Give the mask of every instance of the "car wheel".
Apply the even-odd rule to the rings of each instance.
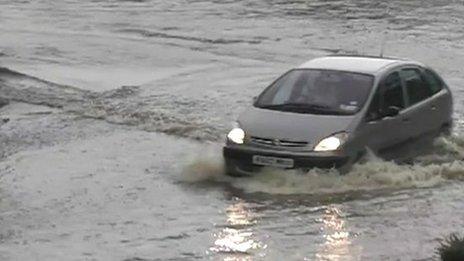
[[[227,176],[236,177],[246,177],[251,175],[247,173],[245,172],[247,171],[240,171],[241,167],[241,165],[236,162],[232,160],[227,160],[226,158],[225,163],[225,173]]]
[[[352,156],[347,160],[348,161],[338,168],[339,172],[341,175],[345,175],[349,173],[352,169],[353,165],[363,158],[363,157],[366,153],[365,149],[364,151],[360,151],[355,155]]]
[[[448,124],[446,124],[441,127],[439,135],[446,136],[444,137],[451,136],[452,132],[452,127]]]

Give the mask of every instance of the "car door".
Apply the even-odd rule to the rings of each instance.
[[[391,71],[379,81],[379,85],[374,95],[365,118],[365,122],[362,128],[361,133],[366,139],[367,146],[375,152],[380,152],[403,142],[408,139],[408,129],[410,124],[409,120],[404,112],[405,106],[405,101],[404,88],[398,71]],[[387,111],[389,107],[397,107],[399,112],[398,115],[390,116],[385,116],[385,111]]]
[[[432,123],[434,127],[441,131],[447,128],[451,127],[452,123],[452,117],[451,119],[453,104],[451,95],[443,81],[436,73],[431,70],[427,68],[422,68],[421,72],[428,87],[432,93],[430,104],[430,116],[432,119]]]
[[[416,66],[401,67],[400,74],[405,87],[407,106],[405,112],[408,116],[411,128],[408,129],[410,138],[418,138],[439,128],[440,122],[437,118],[439,117],[437,101],[432,97],[434,94],[432,90],[425,80],[420,67]]]

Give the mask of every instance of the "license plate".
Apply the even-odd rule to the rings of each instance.
[[[281,168],[292,168],[294,165],[294,159],[282,158],[265,156],[255,155],[252,157],[253,164],[265,166],[269,166]]]

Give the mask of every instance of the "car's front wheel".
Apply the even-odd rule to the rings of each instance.
[[[253,166],[248,166],[235,160],[229,159],[225,159],[225,174],[229,176],[236,177],[245,177],[250,176],[257,170],[254,170]]]

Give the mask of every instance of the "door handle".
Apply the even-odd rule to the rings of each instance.
[[[433,111],[437,110],[437,108],[434,104],[433,106],[432,104],[431,109]]]
[[[409,123],[410,121],[410,119],[408,118],[402,118],[402,122],[405,123]]]

